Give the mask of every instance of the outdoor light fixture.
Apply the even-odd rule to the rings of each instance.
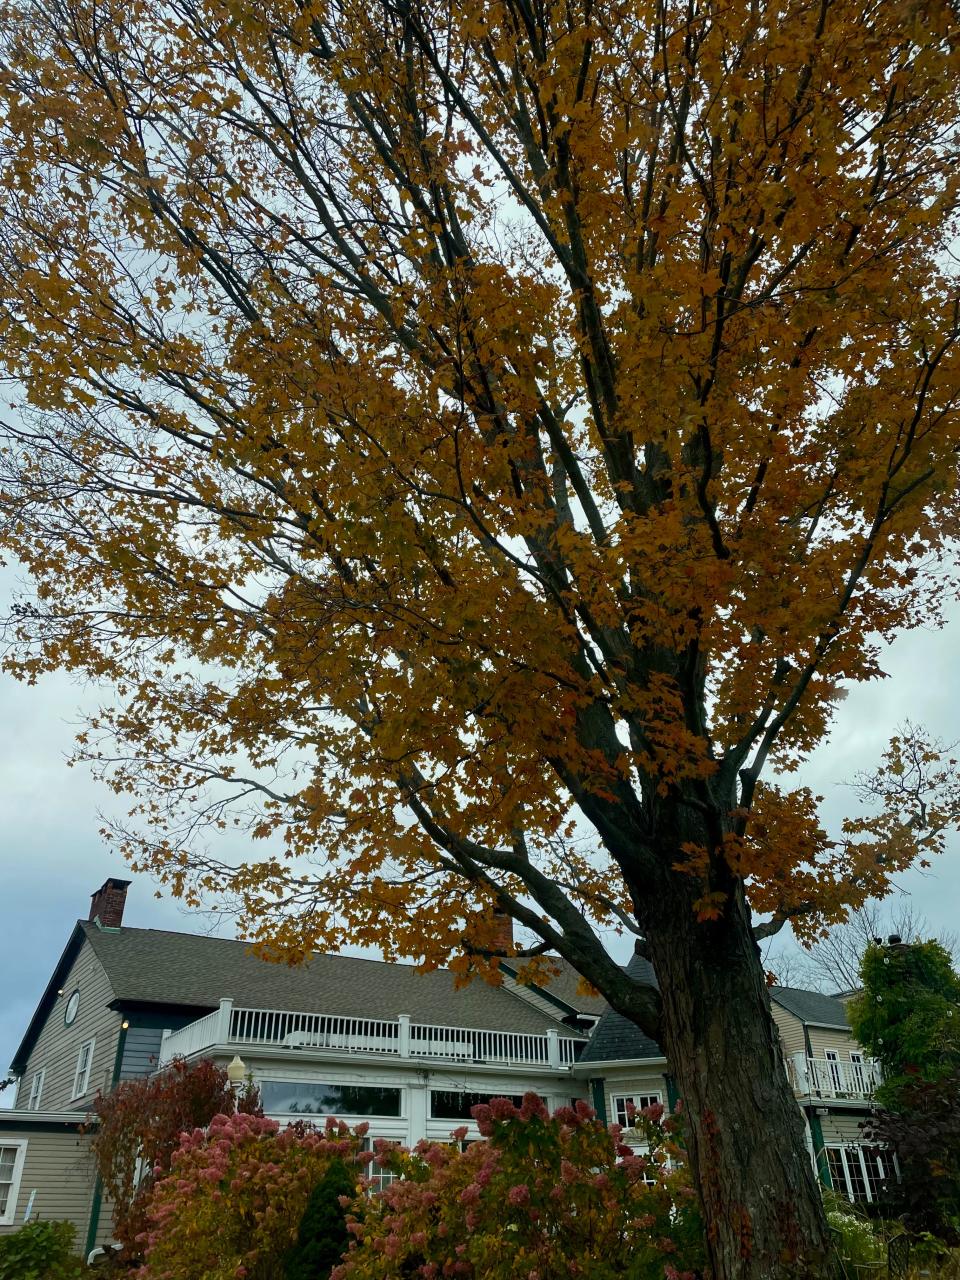
[[[247,1072],[247,1067],[239,1055],[235,1055],[226,1068],[226,1074],[229,1082],[232,1087],[236,1087],[245,1079]]]

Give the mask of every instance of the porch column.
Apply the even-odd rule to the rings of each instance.
[[[232,997],[225,997],[220,999],[215,1034],[215,1044],[229,1044],[234,1001]]]

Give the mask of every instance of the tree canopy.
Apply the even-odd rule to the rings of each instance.
[[[861,966],[862,990],[847,1003],[854,1036],[883,1067],[885,1078],[877,1096],[894,1109],[897,1096],[906,1082],[960,1075],[960,977],[952,967],[950,955],[940,943],[932,941],[870,946],[866,949]]]
[[[497,909],[526,926],[532,952],[557,952],[664,1045],[686,1096],[689,1142],[717,1274],[798,1274],[792,1249],[817,1266],[827,1238],[770,1021],[748,909],[812,929],[887,886],[891,873],[941,843],[957,784],[926,743],[893,742],[877,809],[831,842],[816,823],[816,796],[760,783],[765,767],[789,772],[820,740],[846,684],[880,676],[879,643],[903,627],[936,624],[957,580],[949,552],[958,532],[960,297],[956,259],[960,48],[948,0],[495,0],[470,6],[430,0],[4,0],[0,36],[0,350],[12,390],[0,470],[1,541],[36,584],[8,623],[7,667],[26,679],[65,666],[117,690],[81,744],[135,810],[123,847],[180,894],[232,893],[245,931],[294,957],[350,939],[433,964],[484,968],[498,948]],[[205,849],[202,827],[233,822],[274,844],[264,858],[224,867]],[[599,940],[609,925],[635,931],[657,968],[659,991],[627,977]],[[758,1135],[739,1076],[748,1069],[788,1156]]]
[[[113,3],[109,0],[34,0],[4,5],[1,335],[15,400],[0,485],[5,543],[38,584],[11,622],[8,666],[25,677],[62,665],[114,682],[121,699],[96,719],[89,752],[161,831],[140,856],[176,889],[229,887],[244,901],[246,924],[295,947],[372,940],[437,964],[460,946],[465,916],[478,951],[493,937],[489,905],[506,906],[550,948],[588,947],[583,921],[632,921],[638,888],[659,879],[664,813],[678,788],[719,821],[703,840],[666,856],[700,885],[694,900],[709,915],[726,892],[718,864],[751,881],[754,906],[784,913],[850,896],[866,874],[879,891],[892,864],[816,841],[813,797],[772,792],[749,844],[744,827],[767,759],[789,770],[822,736],[844,683],[880,674],[876,636],[938,619],[957,514],[956,53],[947,3],[595,4],[533,8],[519,0],[462,10],[439,3]],[[255,837],[281,831],[289,853],[318,857],[317,874],[293,872],[282,855],[237,872],[183,852],[196,821],[225,821],[232,804]],[[570,822],[585,815],[596,836],[583,847]]]

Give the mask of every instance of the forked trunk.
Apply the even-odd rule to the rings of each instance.
[[[707,1230],[707,1247],[714,1280],[818,1280],[834,1274],[826,1221],[798,1106],[786,1076],[777,1029],[773,1021],[762,967],[742,894],[738,890],[720,921],[698,922],[689,897],[679,902],[674,882],[672,894],[663,894],[652,907],[647,939],[663,997],[662,1043],[684,1104],[686,1142]]]

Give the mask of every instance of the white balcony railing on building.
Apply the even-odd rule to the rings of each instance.
[[[794,1089],[799,1095],[832,1099],[866,1099],[871,1097],[881,1078],[878,1066],[873,1060],[865,1058],[857,1061],[813,1057],[798,1053],[788,1058],[788,1069]]]
[[[164,1031],[159,1058],[161,1067],[176,1057],[188,1057],[217,1046],[231,1049],[274,1048],[282,1050],[315,1049],[413,1059],[444,1060],[480,1064],[537,1066],[565,1070],[574,1063],[585,1041],[549,1029],[542,1035],[414,1023],[407,1015],[398,1015],[396,1020],[370,1019],[266,1009],[234,1008],[232,1000],[224,999],[217,1010],[177,1031]]]

